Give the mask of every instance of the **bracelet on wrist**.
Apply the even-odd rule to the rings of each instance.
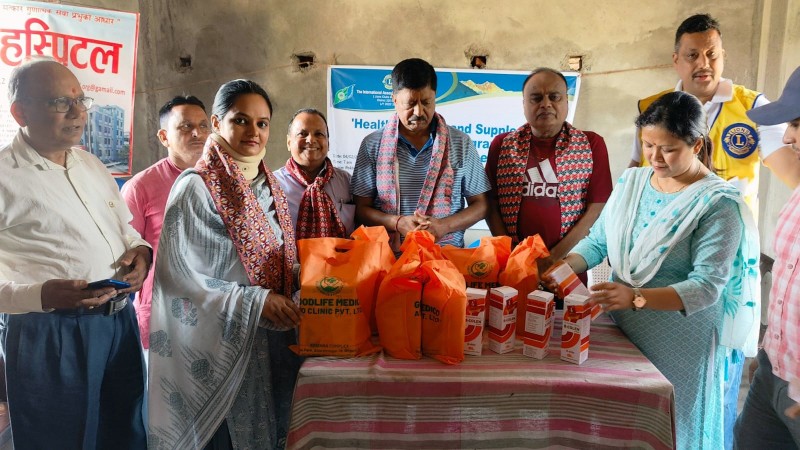
[[[399,222],[402,218],[404,216],[400,215],[399,214],[395,222],[394,230],[395,232],[399,232]]]

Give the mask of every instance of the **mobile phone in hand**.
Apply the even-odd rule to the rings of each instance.
[[[125,289],[130,287],[130,284],[124,281],[113,279],[106,279],[89,283],[86,289],[97,289],[101,288],[110,287],[117,289]]]

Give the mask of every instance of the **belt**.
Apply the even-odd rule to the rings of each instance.
[[[111,316],[123,310],[129,304],[128,293],[119,296],[99,306],[92,308],[85,307],[70,309],[57,309],[52,312],[65,315],[98,315]]]

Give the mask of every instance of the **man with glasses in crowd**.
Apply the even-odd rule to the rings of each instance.
[[[79,144],[93,99],[84,96],[80,83],[69,69],[50,59],[37,59],[18,66],[8,79],[11,114],[20,127],[13,141],[0,150],[0,311],[6,313],[0,320],[0,336],[6,362],[6,381],[14,444],[16,449],[70,448],[95,449],[144,449],[146,442],[142,413],[144,393],[143,362],[134,310],[127,302],[128,293],[139,290],[152,260],[149,246],[129,224],[132,217],[107,169],[97,157],[74,146]],[[89,287],[88,282],[115,278],[130,284],[129,288]]]

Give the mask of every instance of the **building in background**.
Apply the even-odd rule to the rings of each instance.
[[[125,112],[123,108],[113,105],[94,106],[89,112],[87,123],[81,143],[85,149],[97,156],[112,172],[127,172],[129,157],[130,134],[124,127]]]

